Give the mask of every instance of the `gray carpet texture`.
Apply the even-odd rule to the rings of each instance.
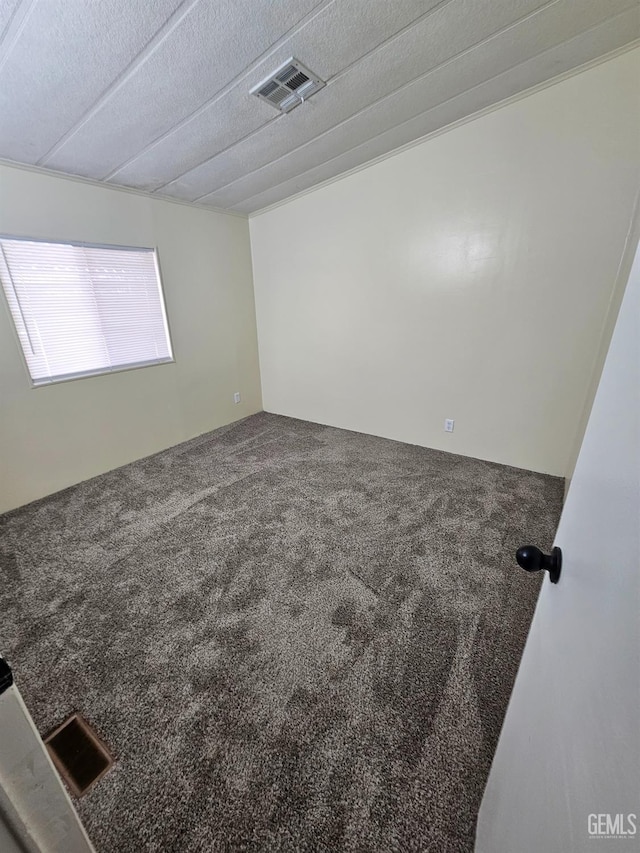
[[[553,477],[270,414],[264,412],[0,516],[0,649],[13,665],[16,681],[43,736],[75,710],[87,718],[116,756],[116,765],[76,806],[99,853],[239,851],[471,852],[477,813],[541,581],[517,568],[513,552],[522,543],[551,547],[561,507],[563,482]]]

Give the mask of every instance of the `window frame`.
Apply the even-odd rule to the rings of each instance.
[[[172,332],[166,304],[165,292],[160,263],[158,247],[140,246],[93,242],[65,239],[24,236],[0,232],[0,241],[5,240],[33,243],[42,243],[52,245],[65,245],[80,248],[88,248],[137,252],[152,252],[159,288],[161,309],[171,357],[153,361],[134,363],[107,369],[91,370],[50,378],[46,380],[34,380],[31,375],[20,337],[4,287],[0,283],[0,293],[28,381],[30,388],[35,389],[50,387],[58,384],[147,368],[158,367],[176,363]],[[5,266],[10,270],[5,258]]]

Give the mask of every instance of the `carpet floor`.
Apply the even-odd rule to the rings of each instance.
[[[117,764],[77,805],[98,852],[319,851],[468,853],[472,850],[476,815],[538,593],[540,578],[523,573],[514,562],[514,550],[524,542],[550,548],[560,512],[563,483],[552,477],[263,413],[81,484],[0,517],[0,644],[41,733],[45,734],[75,710],[85,715],[116,755]]]

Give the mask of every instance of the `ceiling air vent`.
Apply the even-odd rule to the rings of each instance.
[[[295,59],[291,58],[249,92],[283,112],[288,112],[325,86],[325,82]]]

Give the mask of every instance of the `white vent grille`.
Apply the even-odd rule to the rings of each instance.
[[[267,78],[249,91],[282,112],[288,112],[325,86],[325,82],[295,59],[291,58],[281,66]]]

